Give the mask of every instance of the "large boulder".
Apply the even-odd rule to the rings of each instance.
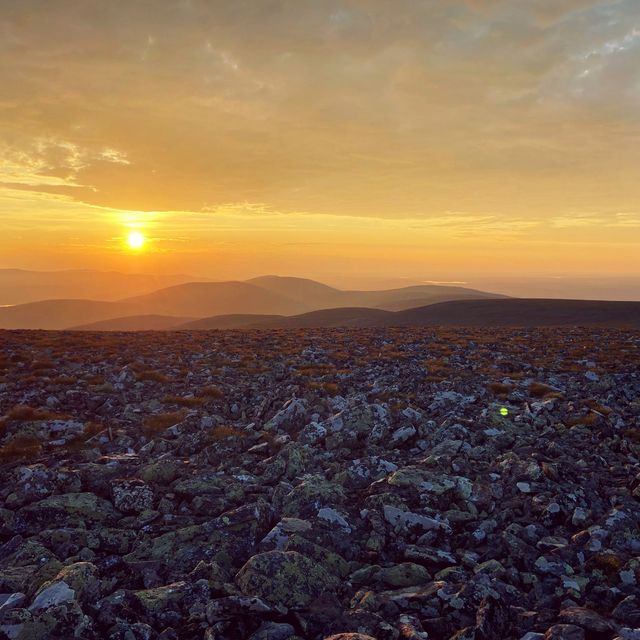
[[[273,604],[298,609],[307,607],[322,594],[335,591],[338,580],[324,568],[298,552],[290,551],[271,551],[252,556],[236,575],[236,583],[244,594],[257,596]]]

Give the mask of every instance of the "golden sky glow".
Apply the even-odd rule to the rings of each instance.
[[[458,278],[470,274],[517,274],[592,273],[640,275],[640,3],[635,0],[247,0],[112,0],[0,0],[0,267],[55,269],[76,267],[189,273],[224,278],[276,273],[335,279],[345,272],[413,278]],[[128,237],[133,230],[145,238],[143,250],[133,251]]]

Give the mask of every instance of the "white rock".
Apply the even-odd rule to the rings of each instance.
[[[390,440],[391,445],[395,445],[400,444],[406,442],[412,438],[416,435],[416,429],[412,425],[408,425],[395,430],[392,434]]]
[[[351,527],[343,515],[331,508],[327,508],[325,507],[318,510],[318,517],[331,523],[340,526],[344,530],[349,533],[352,531]]]
[[[519,490],[523,493],[531,493],[531,486],[529,483],[525,482],[518,482],[516,485]]]
[[[396,507],[389,505],[384,505],[383,512],[385,519],[392,525],[399,525],[403,527],[418,527],[426,531],[436,529],[450,530],[449,525],[445,522],[426,516],[407,511],[403,511]]]
[[[46,609],[67,602],[75,600],[75,591],[68,586],[63,580],[52,584],[46,587],[37,594],[29,609],[31,611],[36,611]]]

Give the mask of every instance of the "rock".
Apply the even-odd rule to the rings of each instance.
[[[337,586],[337,580],[322,567],[299,553],[292,551],[272,551],[252,556],[236,575],[236,581],[243,594],[260,597],[273,604],[295,609],[304,608],[325,592],[334,592]]]
[[[390,439],[390,445],[393,447],[402,445],[406,443],[416,436],[417,432],[416,428],[411,425],[407,425],[399,428],[392,433]]]
[[[307,409],[304,401],[296,398],[293,398],[285,403],[280,411],[274,415],[272,419],[265,425],[265,430],[282,431],[289,433],[302,427],[307,417]]]
[[[111,482],[111,488],[114,506],[120,511],[127,513],[140,513],[153,507],[153,491],[149,486],[139,479],[118,479]]]
[[[24,520],[29,531],[37,532],[53,521],[66,526],[83,526],[88,523],[103,523],[116,520],[118,516],[110,502],[89,492],[77,493],[72,492],[61,495],[54,495],[24,507],[17,513]]]
[[[250,616],[253,614],[257,614],[261,615],[273,613],[273,608],[260,598],[253,596],[230,596],[213,600],[207,603],[206,616],[209,623],[212,624],[220,620],[242,616]]]
[[[100,588],[100,581],[98,577],[98,570],[96,566],[90,562],[76,562],[61,569],[55,577],[53,581],[62,581],[74,591],[77,599],[81,601],[89,601],[93,602],[99,596]]]
[[[612,616],[618,621],[628,625],[640,627],[640,598],[635,595],[630,595],[619,602],[612,612]]]
[[[59,581],[48,585],[38,592],[28,610],[35,612],[57,606],[64,603],[74,601],[76,597],[75,591],[68,586],[64,581]]]
[[[167,585],[138,591],[134,594],[138,602],[141,609],[148,618],[152,620],[164,621],[174,619],[166,614],[176,611],[187,595],[187,586],[185,582],[181,581]]]
[[[563,623],[582,627],[587,633],[588,637],[597,636],[608,636],[613,632],[615,625],[601,616],[595,611],[581,607],[572,607],[561,610],[557,620]]]
[[[326,521],[335,525],[343,530],[347,533],[351,533],[351,528],[344,516],[334,509],[324,507],[318,510],[318,518]]]
[[[406,529],[415,529],[423,531],[438,530],[449,531],[450,527],[447,523],[430,517],[402,510],[400,508],[389,505],[384,505],[383,510],[385,520],[394,526],[399,526]]]
[[[547,629],[544,635],[544,640],[585,640],[585,631],[580,627],[569,624],[556,624]]]
[[[24,593],[17,592],[12,594],[0,594],[0,612],[5,611],[16,608],[20,608],[22,604],[26,603],[27,597]]]
[[[393,587],[409,587],[428,583],[431,579],[430,574],[423,566],[409,562],[404,562],[381,570],[378,575],[379,579],[387,585]]]
[[[281,623],[269,621],[265,621],[261,625],[249,638],[249,640],[290,640],[295,634],[295,630],[293,626],[287,623]]]

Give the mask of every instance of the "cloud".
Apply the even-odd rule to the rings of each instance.
[[[476,217],[490,210],[514,230],[525,221],[577,210],[630,210],[640,194],[634,182],[640,154],[636,143],[640,90],[635,79],[639,56],[640,5],[634,0],[438,0],[412,1],[354,0],[246,2],[171,1],[103,2],[92,0],[31,1],[4,5],[2,28],[3,97],[0,102],[0,137],[8,140],[14,155],[3,179],[38,188],[48,187],[94,205],[130,210],[200,210],[237,202],[261,202],[276,210],[365,217],[417,218],[455,209]]]

